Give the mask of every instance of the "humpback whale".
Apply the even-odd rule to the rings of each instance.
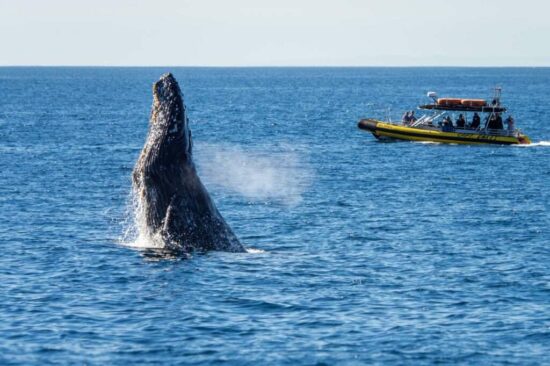
[[[141,223],[141,233],[160,245],[162,249],[174,253],[206,252],[211,250],[237,252],[246,252],[244,248],[219,212],[197,174],[192,157],[192,138],[185,106],[179,85],[171,73],[163,74],[153,86],[153,102],[147,139],[133,171],[133,188],[139,206],[138,219]]]

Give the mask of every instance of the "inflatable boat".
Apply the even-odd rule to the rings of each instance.
[[[502,116],[506,111],[505,107],[501,105],[500,100],[501,89],[496,87],[494,97],[490,105],[486,100],[480,99],[448,98],[438,98],[434,92],[428,93],[428,97],[433,98],[433,103],[420,105],[418,109],[433,112],[424,115],[419,118],[414,117],[414,113],[407,112],[400,123],[369,118],[359,120],[358,128],[371,132],[377,139],[387,141],[398,140],[461,144],[497,144],[501,145],[530,144],[530,138],[514,127],[515,123],[511,115],[503,123]]]

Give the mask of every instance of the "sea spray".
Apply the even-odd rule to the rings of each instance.
[[[146,223],[144,206],[142,206],[142,202],[139,198],[139,193],[133,188],[128,196],[123,221],[123,233],[120,242],[124,245],[141,249],[162,249],[164,246],[162,239],[158,234],[150,232]]]
[[[246,149],[240,145],[218,144],[209,144],[201,143],[196,146],[196,158],[201,176],[207,185],[216,185],[241,195],[252,201],[272,201],[292,206],[301,202],[305,192],[312,182],[313,176],[313,171],[307,162],[307,156],[300,156],[295,150],[287,146],[280,147],[276,149]]]
[[[274,148],[252,149],[246,149],[240,145],[201,143],[195,147],[195,156],[200,174],[207,185],[218,186],[240,195],[251,201],[271,201],[291,206],[299,204],[303,199],[303,195],[311,184],[314,176],[313,170],[308,163],[307,154],[299,153],[295,149],[285,145]],[[150,232],[145,220],[145,209],[134,187],[128,196],[126,206],[123,223],[123,233],[120,242],[125,245],[141,249],[162,249],[164,245],[162,239],[158,234]]]

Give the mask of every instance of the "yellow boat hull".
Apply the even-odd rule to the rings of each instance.
[[[359,128],[370,132],[377,138],[382,139],[384,138],[411,141],[424,141],[441,143],[464,144],[498,144],[502,145],[523,144],[531,144],[530,140],[526,135],[520,134],[517,136],[506,136],[490,135],[479,133],[444,132],[437,129],[424,129],[398,125],[393,124],[371,119],[362,119],[358,125]]]

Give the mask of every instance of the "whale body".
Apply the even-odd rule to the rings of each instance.
[[[245,252],[244,248],[219,212],[210,196],[198,176],[192,157],[192,138],[185,106],[179,86],[172,74],[166,73],[153,86],[153,102],[147,139],[133,171],[133,187],[138,203],[142,233],[166,250],[179,253],[204,252],[212,250],[236,252]]]

